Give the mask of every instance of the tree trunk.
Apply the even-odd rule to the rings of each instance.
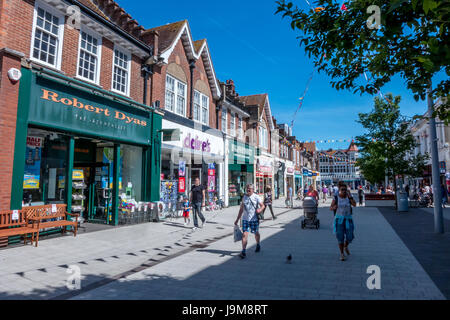
[[[398,194],[396,178],[395,172],[393,170],[393,177],[394,187],[395,205],[395,209],[398,210],[398,205],[397,200]]]

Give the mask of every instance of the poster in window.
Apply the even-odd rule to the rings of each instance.
[[[43,144],[43,139],[39,137],[28,136],[27,139],[26,153],[24,178],[23,189],[39,189],[40,185],[40,179],[41,157],[41,151]]]
[[[179,163],[179,177],[185,177],[186,169],[186,161],[184,161],[180,160]]]
[[[184,193],[186,190],[186,182],[185,177],[180,177],[179,180],[179,184],[178,189],[179,193]]]
[[[217,191],[215,189],[215,176],[208,176],[208,192],[213,192]]]

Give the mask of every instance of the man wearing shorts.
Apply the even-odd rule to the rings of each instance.
[[[243,230],[242,247],[243,249],[239,256],[243,259],[246,257],[246,249],[248,241],[248,236],[250,232],[254,234],[257,245],[255,252],[260,252],[261,248],[260,244],[259,223],[258,214],[262,212],[265,207],[258,196],[254,192],[254,188],[252,184],[247,186],[247,192],[242,201],[238,216],[235,222],[236,227],[237,226],[242,216],[242,232]]]

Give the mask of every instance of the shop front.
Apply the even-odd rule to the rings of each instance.
[[[293,164],[294,163],[289,162],[287,163],[286,164],[286,187],[288,191],[290,187],[291,189],[292,187],[293,195],[294,197],[296,190],[294,184],[294,178],[295,168]]]
[[[233,206],[240,205],[242,198],[245,193],[246,185],[254,182],[254,169],[255,149],[250,145],[240,142],[235,139],[229,139],[228,142],[228,205]]]
[[[150,221],[151,203],[159,200],[159,190],[160,134],[162,114],[149,107],[124,98],[120,98],[107,91],[91,87],[79,81],[51,72],[31,70],[23,67],[19,101],[15,148],[11,203],[12,209],[19,209],[23,206],[34,206],[48,204],[67,204],[68,212],[81,214],[81,221],[113,225]]]
[[[299,191],[302,190],[303,186],[303,176],[301,171],[296,170],[294,173],[294,177],[295,183],[294,181],[295,191],[297,195]]]
[[[281,161],[277,160],[276,159],[275,164],[276,164],[274,170],[275,168],[274,185],[274,191],[275,199],[279,199],[280,197],[284,195],[284,180],[286,168],[285,163]]]
[[[273,159],[263,156],[259,156],[256,160],[256,176],[255,193],[260,195],[264,194],[267,187],[273,188],[273,180],[274,170]]]
[[[200,182],[206,189],[208,198],[206,202],[213,202],[215,197],[223,197],[224,187],[222,186],[223,182],[224,166],[224,141],[222,133],[216,130],[192,123],[188,122],[184,124],[176,122],[178,117],[171,115],[173,121],[162,119],[162,126],[164,130],[175,130],[179,132],[179,137],[173,141],[163,141],[162,148],[160,199],[160,204],[162,207],[162,214],[163,218],[168,214],[178,209],[183,197],[189,197],[189,192],[196,178],[200,178]]]
[[[313,185],[313,171],[306,168],[303,168],[302,173],[303,171],[303,182],[307,189],[309,189],[310,186]]]

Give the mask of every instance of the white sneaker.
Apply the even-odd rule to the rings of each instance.
[[[206,222],[206,220],[202,222],[202,224],[201,228],[203,228],[205,226]]]
[[[187,222],[186,223],[185,221],[184,226],[187,226]]]
[[[193,227],[192,231],[195,232],[198,228],[197,227]]]

